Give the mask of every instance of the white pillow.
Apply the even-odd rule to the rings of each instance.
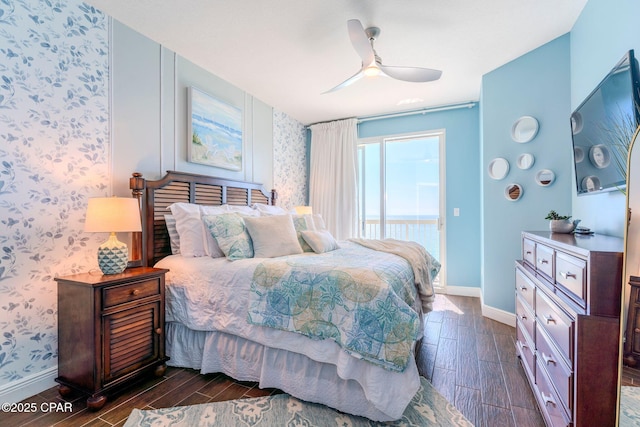
[[[230,260],[234,260],[253,257],[254,253],[251,238],[247,232],[243,218],[239,213],[226,213],[218,215],[205,215],[202,219],[204,223],[217,242],[226,257]]]
[[[181,202],[175,203],[169,206],[173,216],[176,221],[176,229],[179,235],[180,247],[180,252],[182,256],[189,257],[199,257],[208,255],[205,249],[205,238],[199,205]]]
[[[173,255],[180,254],[180,241],[176,226],[176,222],[175,218],[171,215],[164,215],[165,222],[169,236],[170,242],[171,251]]]
[[[283,208],[279,206],[275,206],[259,203],[252,204],[252,208],[258,211],[262,215],[286,215],[287,211]]]
[[[292,219],[290,215],[272,215],[274,216],[252,217],[248,217],[244,219],[245,224],[253,243],[254,253],[254,258],[268,258],[303,253],[302,249],[298,241],[296,231]]]
[[[317,230],[307,230],[305,231],[301,231],[301,235],[313,250],[314,252],[319,253],[329,252],[334,250],[339,249],[339,247],[336,241],[329,231],[325,230],[315,231]]]
[[[208,256],[215,258],[224,257],[225,255],[219,246],[217,242],[211,233],[208,229],[206,229],[204,233],[205,243],[205,250]],[[201,218],[207,215],[218,215],[230,212],[227,205],[215,206],[210,206],[200,205]],[[203,226],[207,228],[207,223]]]
[[[222,205],[228,207],[229,212],[234,212],[243,214],[245,216],[259,216],[260,212],[256,211],[256,210],[249,206],[226,205],[225,205]]]

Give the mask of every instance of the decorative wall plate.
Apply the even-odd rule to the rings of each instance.
[[[520,184],[512,183],[513,184],[508,184],[505,188],[505,192],[504,194],[506,199],[510,201],[515,201],[519,200],[522,196],[523,192],[523,188]]]
[[[548,186],[552,184],[555,180],[555,173],[552,171],[548,169],[543,169],[539,171],[538,171],[535,177],[535,179],[538,185],[543,186]]]
[[[526,170],[531,168],[535,162],[535,157],[530,153],[523,153],[518,157],[516,162],[517,166],[521,169]]]
[[[488,173],[491,178],[496,180],[500,180],[506,177],[509,171],[510,167],[509,162],[504,158],[494,158],[489,164],[488,169]]]
[[[526,143],[532,140],[537,134],[539,127],[538,120],[531,116],[522,116],[513,124],[511,132],[512,139],[516,142],[521,143]]]

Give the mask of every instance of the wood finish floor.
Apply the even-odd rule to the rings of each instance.
[[[515,329],[481,316],[479,298],[438,295],[432,312],[427,316],[425,323],[425,336],[418,350],[417,358],[420,372],[476,426],[496,427],[538,427],[544,424],[520,363],[515,354]],[[169,368],[162,378],[149,378],[110,398],[103,408],[96,412],[87,411],[82,396],[68,398],[70,412],[42,412],[11,414],[0,412],[0,425],[23,426],[122,426],[133,408],[146,409],[195,404],[274,394],[280,391],[259,389],[255,383],[237,382],[222,374],[201,375],[192,369]],[[63,402],[55,387],[22,401],[36,405]]]

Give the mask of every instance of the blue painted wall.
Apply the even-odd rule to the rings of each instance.
[[[571,106],[574,110],[591,92],[628,50],[634,49],[636,57],[640,56],[640,26],[638,22],[640,15],[640,0],[589,0],[571,32],[570,54],[571,68]],[[573,212],[576,217],[580,217],[587,226],[600,233],[622,237],[624,236],[626,200],[623,194],[617,191],[607,193],[577,197],[573,190]]]
[[[479,107],[471,108],[466,108],[415,115],[367,121],[359,124],[359,138],[365,138],[386,135],[445,129],[446,186],[446,246],[447,286],[480,287],[481,282],[480,249],[480,179]],[[460,216],[453,217],[453,207],[460,208]]]
[[[522,230],[548,230],[548,223],[544,218],[551,208],[564,215],[571,211],[572,147],[569,121],[570,105],[569,35],[564,35],[483,76],[481,100],[482,188],[482,259],[483,271],[482,282],[483,304],[511,313],[515,312],[514,291],[514,261],[521,258],[520,235]],[[522,144],[513,141],[510,134],[513,123],[520,117],[526,115],[533,116],[540,122],[537,136],[530,142]],[[509,173],[503,180],[489,179],[487,172],[490,161],[497,157],[506,158],[510,164]],[[547,187],[539,186],[535,181],[535,174],[541,169],[551,169],[557,178],[553,184]],[[523,195],[519,201],[508,201],[504,195],[505,186],[511,183],[519,183],[523,188]],[[528,152],[536,156],[532,169],[522,170],[516,167],[517,156]]]

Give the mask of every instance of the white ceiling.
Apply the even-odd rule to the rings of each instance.
[[[125,24],[304,124],[349,117],[359,117],[460,103],[479,99],[482,75],[570,31],[587,0],[189,0],[86,0],[91,4]],[[328,94],[321,94],[356,73],[361,66],[359,57],[351,46],[347,31],[347,19],[359,19],[364,27],[377,26],[382,31],[374,47],[385,65],[411,66],[440,69],[444,72],[440,80],[427,83],[409,83],[382,77],[361,80],[342,90]],[[411,99],[420,101],[408,104]]]

